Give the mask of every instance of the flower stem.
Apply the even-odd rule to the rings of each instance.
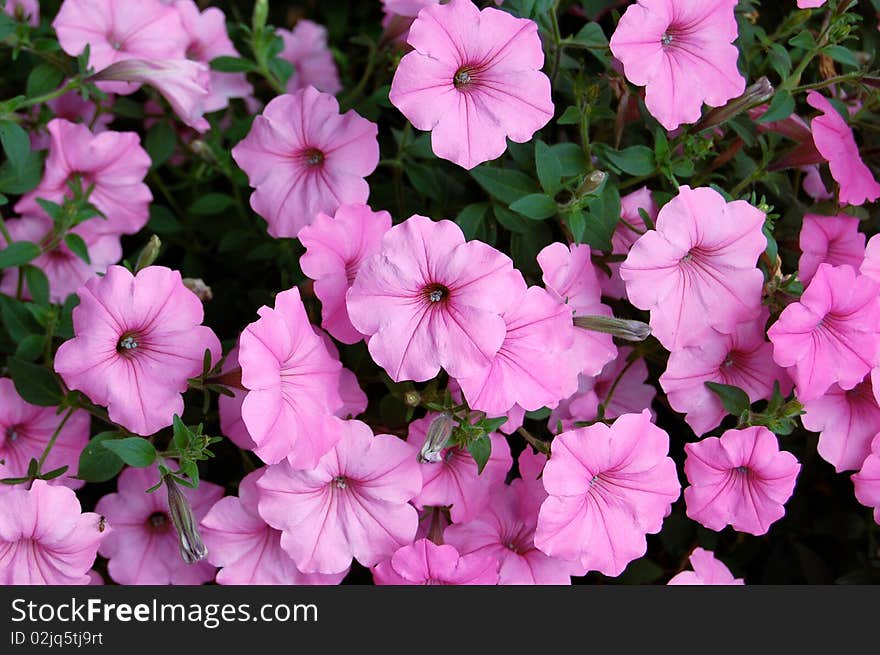
[[[61,431],[75,410],[75,409],[71,407],[67,411],[53,433],[38,461],[37,475],[38,475],[42,472],[42,468]]]
[[[524,427],[520,427],[517,431],[523,438],[539,452],[544,454],[549,457],[551,452],[550,445],[548,442],[539,439],[527,431]]]

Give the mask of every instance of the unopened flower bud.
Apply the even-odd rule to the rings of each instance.
[[[418,407],[421,402],[421,397],[418,391],[410,390],[405,393],[403,399],[405,404],[409,407]]]
[[[253,29],[255,33],[260,32],[265,26],[267,22],[269,7],[268,0],[256,0],[252,17]]]
[[[606,180],[608,176],[606,172],[599,170],[589,173],[576,191],[576,196],[581,197],[592,194],[598,190]]]
[[[150,237],[148,242],[141,251],[135,263],[135,273],[153,264],[158,257],[161,247],[161,241],[155,234]]]
[[[184,286],[194,293],[202,302],[208,301],[213,298],[211,288],[200,278],[183,278],[182,283],[183,281]]]
[[[444,412],[434,419],[427,431],[425,441],[420,450],[417,456],[418,463],[439,463],[442,459],[442,452],[446,446],[452,434],[454,423],[454,419],[450,413]]]
[[[575,326],[587,330],[609,334],[628,341],[643,341],[651,335],[651,329],[649,325],[640,321],[601,316],[580,316],[573,319]]]
[[[180,554],[185,563],[192,564],[203,560],[207,554],[207,548],[202,541],[197,528],[198,523],[193,514],[192,507],[172,477],[167,476],[164,481],[166,486],[171,520],[178,534]]]
[[[695,131],[706,130],[726,122],[747,110],[767,102],[774,94],[774,89],[767,77],[761,77],[755,83],[748,87],[742,95],[731,100],[723,106],[711,110],[695,125]]]

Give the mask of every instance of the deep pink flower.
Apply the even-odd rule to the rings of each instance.
[[[49,281],[50,298],[52,302],[61,303],[96,273],[105,273],[109,265],[117,263],[123,254],[119,236],[112,234],[101,234],[96,229],[101,218],[88,220],[68,231],[81,237],[87,246],[90,263],[86,262],[73,252],[62,242],[29,263],[43,270]],[[47,246],[55,224],[47,215],[36,215],[6,221],[7,229],[15,241],[23,240]],[[20,272],[17,268],[4,269],[0,290],[11,296],[16,296]],[[23,284],[24,296],[31,298],[30,291],[25,280]],[[5,240],[0,236],[0,245],[5,246]]]
[[[732,334],[722,334],[712,330],[699,343],[671,353],[666,368],[659,381],[673,409],[686,414],[685,420],[699,437],[718,426],[727,414],[718,395],[705,386],[705,381],[735,386],[745,391],[751,402],[771,397],[775,381],[779,382],[781,391],[786,394],[791,390],[791,384],[785,371],[772,360],[772,345],[765,338],[765,327],[768,315],[765,309],[757,319],[739,324]]]
[[[97,404],[107,406],[110,419],[136,434],[149,435],[172,424],[173,414],[182,415],[184,406],[182,394],[188,387],[188,380],[202,372],[205,350],[210,351],[212,361],[218,361],[221,353],[219,341],[211,329],[202,325],[203,308],[199,298],[183,285],[179,272],[158,265],[144,268],[134,276],[122,266],[111,266],[104,277],[90,279],[78,292],[80,303],[73,311],[74,338],[63,343],[55,353],[55,369],[69,388],[81,391]]]
[[[90,512],[82,513],[80,504],[74,492],[62,486],[52,486],[42,480],[34,480],[30,489],[20,486],[14,486],[0,495],[0,585],[88,585],[90,580],[89,571],[94,561],[100,542],[113,531],[109,523],[105,524],[103,533],[99,528],[99,515]]]
[[[809,91],[806,102],[823,114],[812,119],[811,126],[814,143],[821,154],[829,163],[832,176],[840,185],[839,198],[840,205],[860,205],[880,198],[880,184],[874,178],[870,170],[862,160],[852,130],[845,120],[825,97],[816,91]]]
[[[490,416],[502,416],[516,404],[528,411],[534,411],[546,406],[552,407],[576,391],[580,365],[569,356],[575,336],[571,309],[542,288],[535,286],[527,288],[524,280],[516,293],[513,305],[502,314],[507,329],[504,341],[489,367],[472,376],[462,377],[457,380],[471,409],[483,411]]]
[[[867,243],[864,253],[864,259],[859,269],[860,273],[880,283],[880,235],[874,235]]]
[[[640,0],[628,7],[610,40],[611,52],[622,62],[627,79],[634,84],[647,87],[645,102],[649,112],[669,131],[684,123],[692,123],[700,118],[703,102],[712,107],[718,107],[742,94],[745,88],[745,79],[737,68],[738,50],[732,43],[738,35],[734,10],[738,0],[710,0],[699,2],[684,0]]]
[[[477,463],[466,449],[455,447],[445,449],[440,453],[441,461],[434,463],[420,464],[423,485],[420,492],[413,498],[413,503],[419,508],[429,506],[450,507],[451,518],[456,523],[470,520],[479,515],[488,505],[492,488],[503,483],[512,465],[510,449],[506,439],[500,434],[494,433],[490,435],[491,453],[482,473],[478,473]],[[423,444],[429,426],[438,415],[430,414],[410,423],[407,442],[417,449]]]
[[[39,0],[7,0],[4,9],[6,13],[18,20],[22,20],[34,27],[39,26]]]
[[[296,468],[313,468],[340,436],[337,430],[327,429],[326,418],[332,416],[342,404],[339,392],[341,363],[327,349],[321,337],[315,333],[308,319],[297,287],[277,294],[274,308],[263,306],[258,311],[260,319],[246,327],[240,338],[239,362],[241,366],[242,384],[249,391],[242,404],[242,416],[248,432],[256,445],[255,452],[267,463],[274,464],[285,458]]]
[[[287,83],[287,93],[293,93],[298,90],[311,86],[324,93],[335,94],[342,89],[337,68],[327,42],[327,30],[323,26],[306,19],[301,19],[296,24],[293,30],[279,29],[275,31],[283,39],[284,47],[278,56],[293,65],[294,71]]]
[[[495,558],[482,553],[477,553],[462,555],[451,545],[438,545],[426,539],[420,539],[410,545],[404,546],[397,550],[391,558],[376,565],[373,569],[374,579],[377,585],[494,585],[498,583],[498,562]]]
[[[423,216],[416,215],[391,228],[383,237],[380,252],[363,261],[346,299],[349,316],[354,328],[369,337],[368,346],[373,359],[396,381],[407,380],[424,381],[436,376],[442,366],[454,378],[471,375],[488,366],[504,340],[506,329],[501,313],[507,309],[521,276],[514,268],[509,257],[480,241],[466,242],[461,229],[450,220],[435,221]]]
[[[744,581],[740,578],[735,579],[728,568],[709,551],[696,547],[688,558],[694,571],[682,571],[669,580],[668,585],[709,585],[713,586],[728,585],[743,585]]]
[[[620,575],[629,562],[643,555],[647,547],[645,535],[659,532],[664,518],[680,494],[680,486],[673,460],[668,457],[669,441],[667,433],[651,423],[650,411],[645,410],[640,413],[620,416],[611,426],[599,423],[560,434],[554,439],[552,456],[545,467],[542,478],[545,489],[549,495],[540,508],[535,539],[536,546],[549,556],[567,560],[579,560],[584,568],[612,576]]]
[[[804,413],[801,418],[804,427],[811,431],[820,433],[818,451],[822,458],[834,465],[837,472],[848,470],[857,470],[869,454],[873,438],[880,430],[880,407],[875,399],[870,378],[867,378],[852,389],[845,391],[834,385],[820,398],[804,402]]]
[[[644,210],[652,221],[657,221],[658,207],[650,190],[646,186],[626,195],[621,198],[621,217],[611,238],[613,255],[626,256],[633,245],[645,231],[646,226],[638,210]],[[625,285],[619,274],[620,262],[611,262],[607,264],[610,271],[610,275],[603,270],[597,267],[597,275],[603,295],[610,298],[621,299],[626,298]]]
[[[432,131],[432,147],[435,154],[468,169],[499,156],[507,149],[506,138],[518,143],[526,142],[552,118],[554,110],[549,79],[541,70],[544,58],[536,23],[492,8],[480,10],[469,0],[452,0],[447,4],[432,4],[423,9],[410,27],[407,42],[415,49],[402,58],[392,81],[389,99],[418,130]]]
[[[787,306],[767,333],[774,347],[773,358],[781,366],[788,367],[788,371],[796,385],[798,398],[805,402],[821,397],[832,384],[837,383],[845,390],[854,388],[874,366],[874,359],[880,343],[880,300],[877,293],[877,283],[848,266],[833,267],[827,264],[821,264],[798,302]]]
[[[637,307],[651,311],[650,322],[653,334],[670,351],[698,342],[711,327],[723,333],[732,333],[740,322],[756,319],[760,311],[764,278],[755,263],[768,244],[762,230],[765,217],[763,212],[743,201],[726,202],[723,196],[713,189],[681,186],[678,195],[660,210],[655,230],[647,231],[634,245],[620,269],[630,301]]]
[[[133,234],[143,228],[149,217],[149,204],[153,197],[144,180],[152,162],[140,143],[137,133],[106,131],[94,135],[85,125],[75,124],[63,119],[54,119],[46,126],[52,139],[43,177],[38,187],[21,198],[14,209],[22,215],[39,215],[43,211],[35,199],[40,198],[60,203],[71,194],[68,183],[76,177],[80,179],[84,190],[94,184],[89,200],[105,216],[89,219],[90,229],[103,234]]]
[[[165,485],[150,493],[144,493],[159,481],[158,469],[152,468],[125,468],[117,480],[117,492],[104,495],[94,508],[113,526],[113,531],[102,543],[98,553],[109,559],[107,570],[114,582],[125,585],[198,585],[213,579],[216,568],[205,559],[189,565],[183,560],[179,548],[180,541],[169,514],[168,495]],[[197,489],[180,488],[192,508],[196,521],[200,521],[208,511],[223,496],[223,489],[218,485],[202,480]]]
[[[865,256],[865,235],[858,231],[859,219],[845,214],[834,216],[825,216],[814,214],[806,214],[803,219],[799,242],[802,253],[798,265],[798,278],[804,285],[808,285],[820,263],[826,263],[834,266],[849,265],[858,270]]]
[[[737,430],[728,430],[720,438],[712,437],[685,445],[686,457],[684,469],[690,485],[684,492],[688,516],[709,529],[719,531],[729,524],[734,530],[756,535],[765,534],[772,523],[785,516],[784,504],[792,495],[801,466],[791,453],[779,450],[776,436],[764,427],[755,426]]]
[[[260,469],[250,473],[240,481],[238,497],[228,496],[217,501],[201,521],[201,535],[208,550],[208,562],[221,568],[216,577],[217,584],[230,585],[336,585],[346,576],[347,570],[330,575],[320,574],[305,574],[299,571],[290,557],[281,547],[281,532],[267,525],[259,515],[257,508],[259,493],[257,481],[266,469]]]
[[[542,279],[548,292],[558,300],[568,305],[574,317],[595,315],[602,316],[612,316],[611,309],[601,303],[601,290],[591,258],[591,251],[588,245],[574,244],[568,247],[558,241],[547,246],[537,254],[537,259],[543,274]],[[570,355],[574,362],[580,362],[580,372],[589,376],[598,375],[606,364],[616,356],[617,350],[610,335],[578,328],[575,332],[575,339]]]
[[[372,566],[390,556],[401,546],[412,542],[419,521],[417,511],[409,502],[421,489],[421,478],[413,447],[391,435],[373,435],[369,427],[358,421],[338,422],[342,436],[334,448],[323,457],[314,469],[294,470],[287,461],[269,467],[257,483],[260,490],[259,514],[271,526],[282,531],[281,545],[303,572],[335,573],[346,570],[354,557],[365,566]]]
[[[301,229],[298,236],[306,251],[299,260],[304,274],[314,280],[314,293],[322,302],[322,327],[341,342],[352,345],[365,337],[351,325],[346,305],[346,294],[353,282],[362,262],[379,251],[382,237],[392,225],[391,215],[385,211],[374,212],[367,205],[342,205],[332,217],[320,212],[311,224]]]
[[[352,110],[340,115],[338,101],[332,96],[308,87],[299,91],[274,98],[255,119],[249,135],[232,149],[233,159],[247,174],[251,185],[255,190],[251,197],[251,207],[267,221],[269,234],[275,237],[295,237],[303,226],[308,225],[319,212],[333,214],[340,205],[366,203],[370,189],[364,178],[375,170],[379,160],[376,124],[365,119]]]
[[[7,378],[0,378],[0,478],[26,477],[30,459],[40,459],[48,443],[64,418],[54,407],[41,407],[30,404],[19,396],[12,381]],[[69,467],[65,475],[52,480],[50,484],[62,484],[74,489],[81,487],[85,482],[73,478],[76,474],[80,454],[89,440],[90,417],[84,410],[75,410],[65,422],[42,468],[43,473],[65,466]]]
[[[858,473],[852,475],[856,498],[863,505],[874,508],[874,521],[880,525],[880,433],[873,440],[871,452],[862,465]]]

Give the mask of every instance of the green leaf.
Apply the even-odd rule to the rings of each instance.
[[[516,234],[523,234],[528,232],[536,223],[513,211],[501,205],[493,205],[493,212],[497,222],[503,227]]]
[[[199,197],[189,208],[190,212],[197,215],[216,215],[221,213],[230,207],[233,201],[231,197],[225,194],[219,193],[209,193]]]
[[[29,334],[17,343],[15,354],[17,358],[27,361],[33,361],[42,353],[45,345],[46,335],[40,334]]]
[[[556,121],[558,125],[575,125],[580,123],[581,117],[581,111],[575,106],[569,106],[564,111],[560,117]]]
[[[488,435],[484,435],[479,438],[468,443],[467,448],[476,463],[478,467],[478,474],[481,474],[491,454],[491,441]]]
[[[542,220],[555,215],[558,210],[558,204],[550,197],[543,194],[531,194],[517,200],[509,205],[511,209],[533,220]]]
[[[24,268],[24,275],[28,290],[35,303],[46,306],[49,302],[49,283],[48,278],[41,268],[27,264]]]
[[[173,418],[173,442],[178,451],[182,451],[186,449],[190,442],[192,433],[189,429],[183,422],[179,416],[175,414]]]
[[[550,196],[554,195],[561,189],[562,166],[555,152],[547,144],[542,141],[536,141],[535,146],[535,160],[538,177],[542,187]]]
[[[155,169],[161,166],[170,157],[174,150],[176,145],[176,135],[173,128],[167,120],[161,120],[151,127],[147,133],[145,138],[144,145],[152,161],[151,168]]]
[[[470,174],[485,191],[502,202],[508,205],[515,202],[522,197],[539,191],[533,179],[520,171],[481,165],[471,170]]]
[[[123,460],[111,450],[104,447],[104,443],[110,440],[117,440],[122,437],[116,432],[103,432],[93,436],[80,455],[77,477],[88,482],[104,482],[113,478],[120,472],[124,464]]]
[[[490,206],[489,203],[484,202],[482,203],[475,203],[468,205],[460,212],[455,221],[460,227],[468,240],[474,239],[485,231],[486,220],[486,216]]]
[[[601,156],[617,169],[634,176],[648,175],[654,171],[656,166],[654,153],[649,147],[637,145],[618,151],[607,148],[600,148]]]
[[[714,382],[707,381],[703,384],[713,392],[718,395],[725,409],[728,413],[738,417],[750,408],[751,403],[746,393],[738,387]]]
[[[40,479],[45,480],[51,480],[59,477],[65,473],[68,469],[70,467],[66,465],[45,473],[40,474]]]
[[[563,177],[567,177],[581,175],[586,171],[586,158],[582,148],[578,144],[572,143],[562,143],[551,146],[551,149],[560,163],[561,171]]]
[[[27,241],[15,241],[2,250],[0,250],[0,269],[22,266],[33,260],[41,254],[41,249],[37,244]]]
[[[570,39],[570,41],[587,49],[594,56],[606,66],[610,63],[610,59],[609,42],[601,26],[598,22],[590,21],[579,32]]]
[[[83,261],[87,264],[91,264],[88,248],[82,237],[74,233],[68,233],[64,240],[67,247]]]
[[[788,41],[789,45],[806,50],[810,50],[816,47],[816,42],[812,34],[809,30],[804,29]]]
[[[7,158],[10,163],[17,174],[23,173],[30,150],[30,139],[26,131],[16,123],[8,120],[2,120],[0,123],[0,140]]]
[[[63,72],[52,64],[42,63],[34,68],[29,75],[26,84],[26,95],[30,98],[34,98],[48,93],[58,87],[63,79]]]
[[[39,331],[40,327],[35,321],[33,316],[27,309],[24,303],[8,296],[0,295],[0,319],[2,319],[2,324],[6,331],[13,341],[18,342]]]
[[[14,32],[16,27],[16,23],[12,17],[4,12],[0,12],[0,41],[1,41]]]
[[[5,161],[0,168],[0,192],[11,194],[24,194],[36,188],[42,178],[43,153],[35,151],[29,151],[23,168],[19,170],[9,161]]]
[[[157,455],[156,451],[152,444],[142,437],[128,437],[130,438],[116,439],[102,442],[103,447],[114,453],[124,462],[130,466],[137,467],[146,467],[151,465],[156,461]]]
[[[761,117],[756,120],[757,123],[766,123],[781,120],[786,118],[792,114],[795,108],[795,102],[790,92],[786,90],[779,90],[773,97],[767,110]]]
[[[56,406],[62,401],[63,395],[56,378],[52,372],[41,366],[12,357],[7,360],[8,368],[18,393],[25,401],[38,406]]]
[[[150,209],[150,219],[148,225],[148,231],[163,234],[174,234],[179,233],[182,229],[180,223],[171,210],[164,206],[156,204],[151,204]]]
[[[839,63],[857,68],[861,66],[860,65],[853,52],[847,47],[839,45],[832,45],[824,48],[824,53]]]
[[[792,67],[792,62],[789,53],[785,47],[778,43],[771,43],[768,55],[768,60],[775,71],[782,80],[786,79],[791,71]]]
[[[229,72],[233,73],[242,72],[250,72],[256,70],[256,64],[249,60],[241,58],[228,56],[220,56],[210,61],[210,67],[214,70],[222,72]]]

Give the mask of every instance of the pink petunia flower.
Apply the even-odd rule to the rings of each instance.
[[[864,258],[859,268],[859,272],[863,275],[867,276],[880,283],[880,235],[874,235],[867,243],[864,252]]]
[[[36,28],[39,24],[39,0],[7,0],[5,4],[4,11],[9,15],[18,20],[26,22]]]
[[[820,433],[818,448],[819,455],[834,466],[837,472],[858,469],[870,453],[872,439],[880,430],[880,407],[875,399],[870,377],[846,392],[834,384],[822,397],[803,402],[805,412],[801,418],[804,427],[808,430]]]
[[[222,569],[217,573],[216,582],[223,585],[336,585],[346,576],[347,570],[330,575],[320,574],[305,574],[299,571],[290,557],[281,547],[281,532],[267,525],[258,514],[259,491],[256,481],[263,475],[265,468],[250,473],[240,481],[238,497],[229,496],[219,499],[201,520],[201,535],[208,550],[208,562]]]
[[[757,426],[738,430],[728,430],[720,438],[712,437],[685,445],[686,457],[684,469],[690,485],[684,492],[688,516],[709,529],[719,531],[729,524],[737,531],[757,535],[764,535],[773,523],[785,515],[784,505],[792,495],[801,466],[791,453],[779,450],[777,437],[764,427]]]
[[[64,418],[54,407],[41,407],[30,404],[19,396],[12,381],[7,378],[0,378],[0,478],[26,477],[30,459],[40,459],[48,443]],[[64,466],[70,467],[63,476],[53,479],[49,484],[62,484],[75,490],[83,486],[84,481],[75,479],[80,454],[89,440],[90,417],[84,410],[75,410],[60,429],[55,442],[42,467],[42,472],[49,472]]]
[[[765,338],[765,327],[768,315],[765,309],[757,319],[739,324],[732,334],[722,334],[715,331],[706,334],[700,343],[672,352],[665,371],[659,380],[673,409],[686,414],[685,420],[699,437],[718,426],[727,414],[718,395],[705,386],[705,381],[735,386],[745,391],[751,402],[771,397],[775,381],[779,382],[781,392],[787,394],[792,386],[785,371],[772,360],[772,345]]]
[[[179,549],[179,538],[170,516],[166,485],[149,494],[145,492],[159,481],[158,469],[153,468],[125,468],[117,480],[117,492],[104,495],[94,507],[113,527],[113,531],[102,543],[98,553],[109,559],[107,570],[114,582],[125,585],[198,585],[213,579],[216,569],[207,559],[191,564],[184,562]],[[223,489],[218,485],[202,480],[197,489],[181,488],[192,509],[196,521],[200,521],[208,511],[223,495]]]
[[[422,482],[413,447],[391,435],[373,435],[369,427],[358,421],[341,421],[334,419],[343,435],[334,448],[323,457],[314,469],[294,470],[287,461],[269,467],[257,483],[260,490],[259,515],[271,526],[282,531],[281,545],[303,572],[337,573],[346,570],[354,557],[365,566],[372,566],[389,557],[400,547],[412,542],[418,525],[418,512],[408,501],[418,494]]]
[[[247,173],[251,186],[255,188],[250,200],[252,208],[267,221],[269,234],[275,237],[293,237],[319,213],[333,214],[342,204],[365,204],[369,195],[369,187],[364,178],[375,170],[379,160],[376,124],[365,119],[352,110],[340,115],[338,101],[332,96],[308,87],[294,93],[279,96],[269,102],[261,115],[256,117],[248,135],[232,149],[232,155],[237,164]]]
[[[275,31],[282,38],[284,46],[278,57],[293,65],[294,71],[287,83],[287,92],[291,93],[311,86],[322,92],[335,95],[342,89],[337,68],[327,42],[327,31],[325,27],[306,19],[301,19],[296,24],[293,30],[279,29]]]
[[[308,319],[297,287],[276,295],[274,308],[263,306],[258,311],[260,319],[246,327],[240,338],[239,359],[242,385],[249,391],[242,404],[242,419],[256,447],[254,451],[267,463],[274,464],[285,458],[296,468],[313,468],[339,438],[339,430],[327,429],[326,418],[332,416],[342,404],[339,392],[341,363],[327,349],[321,337],[315,333]]]
[[[611,308],[601,303],[601,291],[595,269],[591,261],[591,251],[588,245],[574,244],[569,247],[556,241],[538,252],[537,259],[543,274],[542,279],[548,292],[559,301],[568,304],[574,317],[587,316],[612,316]],[[570,355],[573,361],[579,365],[579,372],[589,376],[598,375],[606,364],[615,358],[617,351],[611,335],[577,328]]]
[[[43,211],[35,199],[40,198],[59,203],[72,194],[67,184],[78,177],[84,190],[94,185],[88,200],[105,216],[88,219],[89,228],[100,234],[135,234],[147,223],[152,195],[144,180],[152,162],[140,143],[137,133],[106,131],[94,135],[85,125],[75,124],[63,119],[53,119],[47,126],[51,141],[43,178],[36,189],[24,195],[15,206],[15,211],[23,215],[40,215]]]
[[[688,558],[694,571],[682,571],[669,580],[668,585],[709,585],[713,586],[730,585],[744,585],[743,579],[735,578],[725,564],[717,559],[712,552],[696,547]]]
[[[536,546],[549,556],[567,560],[579,560],[584,568],[612,576],[620,575],[629,562],[643,555],[647,548],[645,535],[659,532],[664,518],[680,494],[680,486],[673,460],[668,457],[669,439],[667,433],[651,423],[650,411],[645,410],[640,413],[620,416],[611,426],[599,423],[560,434],[553,440],[553,451],[542,476],[543,485],[549,495],[540,508],[535,539]]]
[[[845,214],[834,216],[824,216],[813,214],[806,214],[803,219],[799,242],[802,253],[798,265],[798,277],[803,284],[808,285],[820,263],[826,263],[834,266],[849,265],[858,271],[865,256],[865,235],[858,231],[859,219]]]
[[[34,480],[29,490],[18,485],[0,494],[0,585],[88,585],[90,580],[89,573],[102,540],[113,532],[108,523],[101,532],[98,514],[83,511],[74,491],[62,486],[52,486],[42,480]]]
[[[652,221],[656,221],[657,215],[659,210],[651,192],[647,187],[643,187],[626,195],[621,198],[621,217],[611,238],[613,255],[626,256],[633,245],[646,230],[644,222],[638,210],[643,210]],[[597,275],[603,295],[610,298],[621,299],[626,299],[625,285],[619,274],[620,262],[611,262],[607,264],[610,274],[601,269],[597,268]]]
[[[765,214],[744,201],[727,202],[715,189],[681,186],[678,195],[660,210],[655,230],[647,231],[634,245],[620,269],[630,301],[639,308],[651,311],[650,325],[653,333],[665,348],[671,351],[696,343],[712,328],[727,334],[733,332],[739,323],[757,318],[761,308],[763,274],[756,266],[757,259],[767,246],[762,230]]]
[[[494,432],[490,435],[491,453],[483,471],[479,474],[476,462],[467,450],[456,446],[444,449],[439,453],[441,461],[420,464],[423,485],[420,492],[412,499],[417,508],[430,506],[449,507],[452,520],[457,523],[471,520],[485,510],[490,500],[492,488],[504,483],[506,476],[512,465],[511,451],[506,439]],[[438,415],[430,414],[409,424],[407,442],[416,448],[420,447],[425,440],[428,428]]]
[[[372,358],[396,381],[407,380],[424,381],[436,376],[441,367],[456,378],[472,375],[489,365],[502,344],[507,329],[501,315],[509,306],[521,275],[514,268],[509,257],[480,241],[466,242],[461,229],[450,220],[435,221],[423,216],[416,215],[391,228],[383,237],[380,252],[363,261],[354,282],[347,295],[347,308],[352,325],[361,333],[369,336],[368,347]]]
[[[222,434],[226,436],[239,448],[247,450],[253,450],[257,447],[250,435],[243,421],[241,408],[247,393],[246,389],[231,385],[226,387],[234,394],[230,396],[219,394],[218,401],[219,417]],[[237,342],[235,346],[226,356],[221,371],[221,376],[228,375],[235,378],[237,373],[238,380],[234,380],[240,385],[241,370],[238,358],[239,346]]]
[[[372,570],[376,585],[494,585],[498,583],[498,561],[493,557],[480,553],[461,555],[451,544],[438,545],[426,539],[420,539],[410,545],[404,546],[397,550],[391,558],[376,565]]]
[[[880,433],[873,440],[870,454],[864,461],[859,471],[851,476],[855,489],[856,498],[863,505],[874,508],[874,521],[880,525]]]
[[[457,380],[471,409],[483,411],[490,416],[502,416],[516,404],[527,411],[534,411],[546,406],[553,407],[576,391],[580,366],[569,356],[575,337],[571,309],[540,287],[529,287],[522,281],[512,306],[502,314],[507,329],[504,341],[489,367],[472,376],[462,377]]]
[[[821,264],[798,302],[787,306],[767,333],[774,347],[773,358],[781,366],[786,367],[797,387],[797,396],[803,402],[820,398],[834,382],[845,390],[853,389],[874,366],[874,360],[880,344],[880,299],[877,294],[877,283],[867,276],[859,275],[849,266],[834,267],[827,264]]]
[[[183,285],[179,272],[161,266],[150,266],[133,275],[122,266],[111,266],[104,277],[90,279],[78,292],[80,303],[73,311],[74,338],[63,343],[55,353],[55,369],[69,388],[81,391],[97,404],[107,406],[110,419],[136,434],[150,435],[172,423],[173,414],[182,415],[184,406],[182,394],[188,387],[188,380],[202,372],[205,350],[210,351],[212,361],[219,361],[221,350],[218,339],[211,329],[202,325],[203,308],[199,298]]]
[[[541,70],[544,58],[536,23],[492,8],[480,10],[469,0],[452,0],[446,4],[432,4],[421,10],[409,29],[407,42],[415,49],[402,58],[392,81],[389,99],[418,130],[432,131],[432,149],[437,156],[469,169],[500,156],[507,148],[506,138],[518,143],[525,143],[552,118],[554,110],[549,79]]]
[[[823,113],[811,120],[812,134],[816,147],[829,164],[833,178],[840,185],[839,198],[840,205],[860,205],[880,198],[880,184],[874,178],[870,170],[862,160],[851,129],[844,118],[823,95],[815,91],[810,91],[807,96],[807,103]]]
[[[700,118],[703,102],[712,107],[718,107],[741,95],[745,89],[745,79],[737,68],[738,50],[732,42],[739,36],[734,11],[738,0],[711,0],[703,2],[691,2],[687,0],[639,0],[627,8],[610,40],[611,51],[623,65],[626,77],[633,84],[646,87],[645,103],[649,112],[668,130],[673,130],[685,123],[693,123]]]
[[[367,205],[342,205],[332,217],[320,212],[311,224],[301,229],[298,236],[306,251],[299,260],[304,274],[314,280],[314,293],[322,302],[322,327],[338,340],[347,344],[357,343],[365,337],[351,325],[346,305],[346,293],[351,286],[363,261],[379,251],[382,237],[390,228],[392,223],[390,214],[385,211],[374,212]]]
[[[820,7],[825,4],[826,0],[797,0],[797,4],[798,8],[802,9],[811,8],[816,8]]]

